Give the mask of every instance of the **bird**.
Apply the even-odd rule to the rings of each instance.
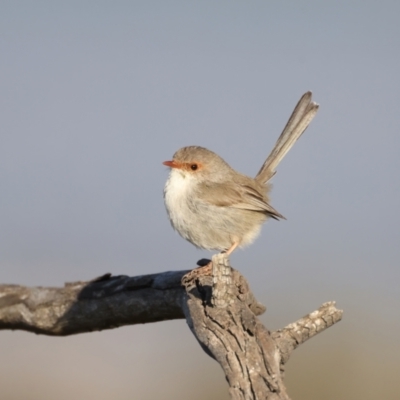
[[[201,146],[189,146],[178,149],[171,160],[162,163],[171,169],[164,188],[164,202],[171,225],[182,237],[200,249],[221,251],[228,256],[238,247],[242,248],[254,242],[258,235],[264,222],[270,218],[277,220],[286,218],[270,205],[269,194],[271,188],[270,181],[276,172],[276,167],[306,129],[318,111],[319,105],[312,101],[312,94],[309,90],[301,97],[271,152],[254,178],[247,176],[236,171],[217,154]]]

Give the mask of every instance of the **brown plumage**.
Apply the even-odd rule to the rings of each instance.
[[[318,105],[311,101],[311,92],[307,92],[302,96],[274,147],[254,179],[235,171],[220,157],[210,150],[197,146],[190,146],[179,149],[174,155],[172,160],[163,163],[171,168],[170,175],[165,185],[164,198],[166,207],[172,226],[178,231],[181,236],[199,248],[225,251],[229,254],[238,246],[243,247],[253,242],[258,235],[262,225],[268,218],[278,219],[285,218],[269,204],[270,179],[274,176],[276,167],[307,127],[315,115],[318,109]]]

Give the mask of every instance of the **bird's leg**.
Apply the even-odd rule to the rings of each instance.
[[[239,241],[234,241],[230,248],[227,250],[222,253],[224,253],[228,256],[238,247],[239,243]]]
[[[207,259],[202,259],[197,262],[198,267],[194,269],[184,276],[186,280],[193,277],[195,274],[196,276],[203,275],[212,275],[212,269],[213,265],[211,260]],[[237,248],[240,243],[239,241],[234,241],[230,248],[220,253],[224,253],[227,257]]]

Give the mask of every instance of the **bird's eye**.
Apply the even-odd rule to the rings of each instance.
[[[194,171],[198,169],[198,165],[197,164],[193,164],[189,166],[191,167],[190,168]]]

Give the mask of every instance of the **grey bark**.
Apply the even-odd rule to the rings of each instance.
[[[272,333],[267,330],[256,317],[254,309],[261,310],[262,306],[255,302],[246,280],[236,271],[230,268],[228,259],[222,253],[213,257],[212,268],[203,274],[197,270],[190,271],[183,279],[187,298],[184,309],[188,325],[204,350],[220,364],[224,371],[228,382],[231,398],[237,400],[252,399],[289,400],[283,381],[284,366],[293,350],[302,343],[340,320],[343,312],[336,309],[334,302],[325,303],[319,309],[282,329]]]
[[[14,285],[0,285],[0,329],[17,329],[42,334],[60,336],[116,328],[121,326],[184,318],[182,309],[183,291],[181,284],[181,278],[187,271],[175,271],[134,277],[105,275],[88,282],[79,282],[67,283],[62,288],[29,287]]]
[[[295,348],[340,320],[343,312],[336,309],[334,302],[325,303],[319,309],[278,331],[269,332],[256,317],[266,310],[254,297],[244,277],[237,271],[232,269],[224,254],[213,256],[213,261],[208,266],[190,271],[179,271],[133,277],[105,275],[89,282],[66,283],[63,288],[28,287],[13,285],[0,285],[0,329],[18,329],[48,335],[62,336],[105,329],[110,329],[125,325],[154,322],[173,319],[186,318],[188,324],[204,351],[218,362],[224,370],[232,399],[257,400],[261,399],[282,400],[289,399],[283,382],[284,366]]]

